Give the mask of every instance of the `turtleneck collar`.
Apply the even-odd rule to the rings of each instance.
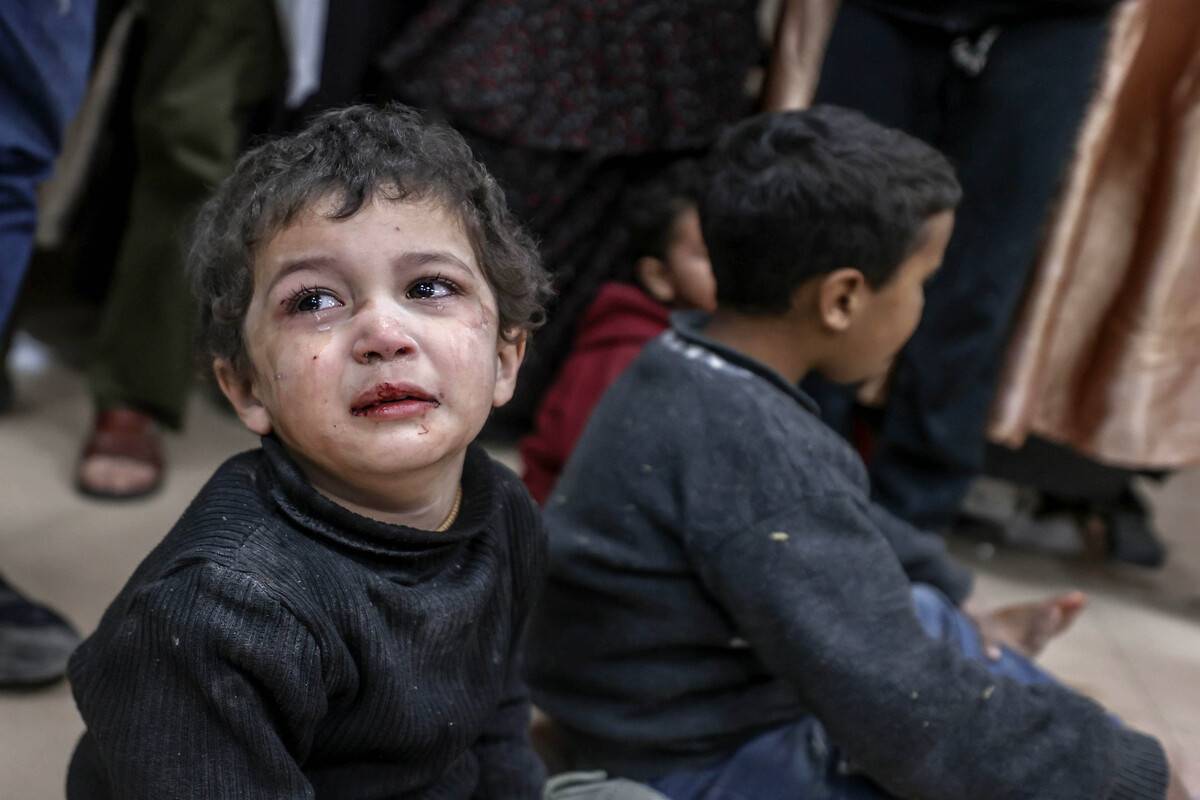
[[[310,483],[275,436],[261,438],[268,476],[268,491],[281,512],[299,527],[350,549],[379,556],[402,556],[426,553],[470,538],[486,525],[495,512],[495,473],[489,457],[479,445],[472,444],[467,449],[462,478],[463,498],[458,517],[448,531],[436,532],[377,521],[347,509],[317,491]]]

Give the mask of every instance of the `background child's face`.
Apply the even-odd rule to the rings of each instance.
[[[915,331],[923,312],[925,284],[939,268],[953,229],[955,215],[950,210],[931,217],[923,227],[923,242],[897,269],[885,284],[875,289],[863,286],[864,292],[855,311],[855,319],[845,332],[839,357],[832,360],[832,365],[822,370],[826,377],[837,382],[852,383],[882,375],[888,370],[895,356]]]
[[[638,265],[639,278],[645,288],[654,298],[667,305],[677,308],[713,311],[716,307],[716,283],[708,251],[703,239],[697,208],[690,206],[675,216],[663,260],[648,256],[641,259]]]
[[[479,432],[492,407],[510,399],[524,346],[499,337],[497,302],[459,221],[436,204],[373,200],[347,220],[331,220],[320,213],[333,207],[327,202],[305,212],[261,247],[254,261],[254,290],[243,329],[252,374],[243,378],[244,397],[222,384],[246,425],[258,434],[274,431],[305,469],[312,483],[342,496],[359,485],[375,485],[386,476],[461,461],[463,451]]]
[[[668,269],[674,280],[676,295],[675,303],[678,307],[701,309],[712,312],[716,307],[716,283],[708,251],[703,239],[698,211],[694,206],[680,212],[672,227],[672,236],[666,252],[666,258]]]

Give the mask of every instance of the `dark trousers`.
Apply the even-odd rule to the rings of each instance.
[[[62,144],[65,129],[82,99],[91,60],[95,0],[3,0],[0,4],[0,329],[5,328],[32,251],[36,219],[36,188],[48,176]]]
[[[924,319],[897,360],[871,466],[872,486],[878,500],[896,514],[921,527],[936,529],[951,523],[971,479],[982,471],[985,452],[985,427],[1010,329],[1058,187],[1066,170],[1094,83],[1107,32],[1106,12],[1012,22],[1001,27],[976,75],[951,54],[958,36],[933,26],[902,22],[846,2],[834,25],[816,100],[861,110],[881,123],[904,130],[939,147],[954,163],[965,192],[943,266],[928,286]],[[812,378],[807,386],[834,427],[847,431],[853,391]]]
[[[97,407],[130,406],[150,414],[167,426],[180,427],[195,368],[193,355],[194,311],[182,263],[187,234],[195,210],[232,168],[243,142],[247,117],[282,87],[286,73],[272,3],[266,0],[234,4],[225,0],[147,0],[145,7],[146,46],[134,97],[134,126],[137,161],[128,224],[122,241],[90,369],[92,391]]]

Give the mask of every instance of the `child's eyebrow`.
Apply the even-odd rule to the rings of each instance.
[[[294,272],[310,269],[318,270],[336,265],[337,259],[326,256],[309,256],[295,259],[286,262],[273,277],[268,287],[268,291],[272,289],[285,278]]]
[[[396,266],[409,267],[422,267],[430,264],[445,263],[455,265],[471,273],[471,267],[456,255],[448,251],[440,250],[431,250],[429,251],[413,251],[404,253],[395,260]]]
[[[467,263],[450,251],[440,250],[429,250],[427,251],[410,251],[402,253],[393,260],[394,267],[412,269],[440,263],[458,267],[473,275],[472,268]],[[290,275],[296,272],[310,269],[314,270],[338,268],[339,259],[329,256],[319,255],[317,256],[305,256],[286,261],[272,279],[268,287],[268,292]]]

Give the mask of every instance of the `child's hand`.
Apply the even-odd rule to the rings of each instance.
[[[1036,657],[1051,639],[1065,631],[1073,622],[1086,605],[1087,599],[1085,593],[1074,591],[1040,601],[1016,604],[984,612],[964,609],[964,613],[974,621],[980,634],[985,653],[993,660],[1000,659],[1002,645],[1031,658]]]

